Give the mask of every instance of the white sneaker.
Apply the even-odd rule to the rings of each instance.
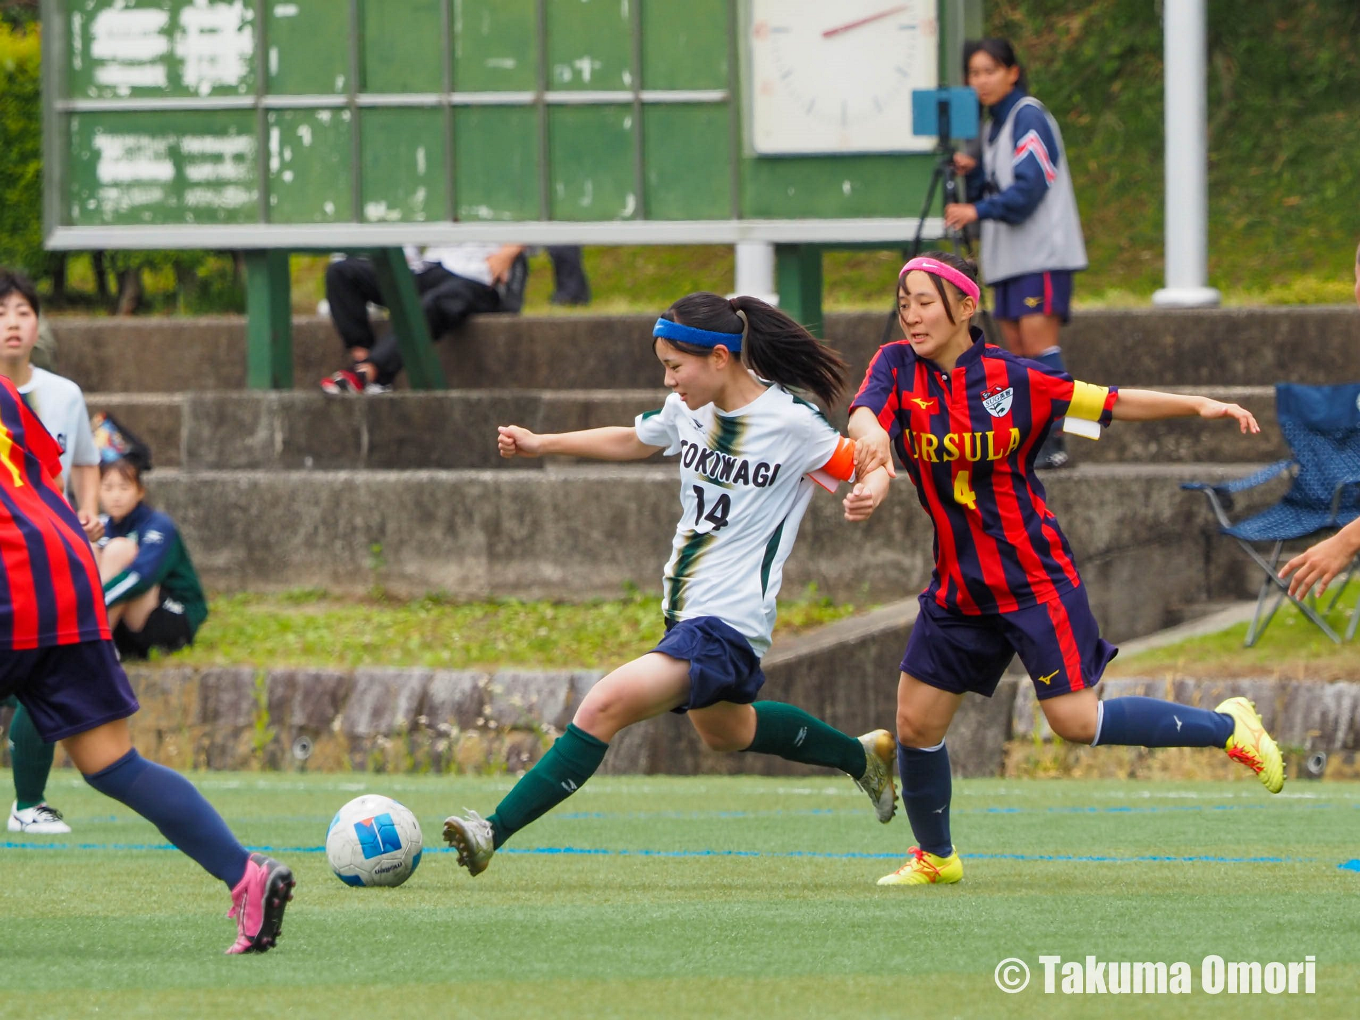
[[[494,852],[494,833],[490,824],[474,811],[466,810],[466,817],[452,816],[445,820],[443,838],[458,851],[458,862],[474,876],[485,870]]]
[[[64,822],[62,814],[45,802],[31,808],[20,810],[14,801],[8,820],[8,830],[12,832],[22,832],[40,834],[63,834],[71,832],[70,826]]]
[[[894,817],[896,806],[896,795],[893,779],[895,765],[896,741],[886,730],[880,729],[863,735],[858,738],[865,751],[866,769],[862,777],[856,780],[857,785],[869,795],[878,819],[881,823],[887,823]]]

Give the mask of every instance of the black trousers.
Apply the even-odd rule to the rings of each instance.
[[[325,274],[325,291],[333,322],[346,349],[365,348],[369,351],[366,361],[374,365],[378,372],[377,382],[388,384],[400,371],[403,364],[395,334],[389,331],[380,337],[375,334],[369,319],[368,303],[384,304],[377,271],[369,259],[347,258],[330,264]],[[461,324],[472,314],[501,311],[502,300],[497,290],[479,282],[452,274],[439,265],[415,274],[414,280],[432,340],[437,340]]]

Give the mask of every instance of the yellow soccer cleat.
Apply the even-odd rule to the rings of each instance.
[[[854,782],[867,793],[874,807],[877,818],[882,823],[890,822],[895,813],[896,795],[893,779],[896,749],[896,741],[888,731],[879,728],[858,738],[865,751],[866,767],[865,774]]]
[[[1273,794],[1282,791],[1285,777],[1282,757],[1276,742],[1266,731],[1254,704],[1245,697],[1236,697],[1225,700],[1217,706],[1216,711],[1229,715],[1235,720],[1235,729],[1224,747],[1230,758],[1243,764],[1256,773],[1267,790]]]
[[[881,886],[899,885],[951,884],[961,881],[963,874],[962,862],[956,851],[945,858],[922,850],[918,847],[911,847],[909,852],[912,856],[902,867],[878,880],[877,884]]]

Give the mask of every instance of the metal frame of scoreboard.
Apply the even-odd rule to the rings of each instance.
[[[750,101],[741,80],[750,71],[743,45],[750,0],[726,0],[726,83],[715,89],[647,88],[642,76],[643,0],[623,1],[630,36],[631,88],[566,90],[550,87],[547,0],[532,0],[536,25],[536,89],[498,92],[457,90],[453,71],[452,14],[456,0],[441,0],[442,78],[440,91],[392,94],[361,91],[361,0],[328,0],[348,18],[345,88],[332,94],[283,94],[270,92],[268,13],[277,0],[243,0],[253,11],[253,89],[242,94],[159,96],[141,88],[136,95],[74,96],[70,81],[73,65],[72,12],[83,0],[42,0],[46,246],[54,250],[238,249],[244,252],[247,271],[248,384],[258,389],[292,386],[289,253],[343,251],[369,254],[376,262],[413,387],[438,388],[445,384],[400,246],[476,241],[533,244],[727,244],[754,240],[775,244],[777,281],[783,308],[818,333],[822,327],[821,252],[827,248],[904,246],[919,228],[917,216],[830,215],[742,217],[755,185],[744,179],[758,163],[797,162],[798,156],[756,156],[743,132],[743,118],[750,118]],[[84,116],[98,133],[103,115],[219,114],[222,110],[252,118],[254,131],[253,202],[249,222],[78,223],[73,184],[91,155],[78,149],[76,122]],[[553,219],[555,180],[548,160],[550,123],[560,109],[590,107],[632,110],[632,183],[643,219]],[[712,219],[647,219],[648,165],[641,120],[649,111],[663,107],[728,107],[726,216]],[[538,159],[534,168],[538,218],[509,221],[457,219],[455,120],[460,113],[488,107],[529,107],[536,113]],[[434,221],[357,222],[364,208],[364,138],[359,121],[365,112],[400,109],[440,111],[445,218]],[[348,196],[354,220],[335,222],[271,222],[271,195],[279,188],[270,134],[272,120],[325,110],[349,117]],[[939,78],[956,77],[962,39],[981,29],[981,0],[939,0]],[[897,156],[905,179],[895,210],[914,207],[932,165],[930,154]],[[819,156],[820,164],[839,181],[840,156]],[[925,224],[926,236],[940,236],[943,224],[931,217]]]

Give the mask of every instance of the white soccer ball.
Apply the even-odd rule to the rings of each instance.
[[[420,863],[423,843],[421,830],[413,813],[397,801],[383,795],[369,794],[358,797],[341,807],[330,823],[325,844],[327,859],[339,879],[351,886],[399,886],[412,875]]]

